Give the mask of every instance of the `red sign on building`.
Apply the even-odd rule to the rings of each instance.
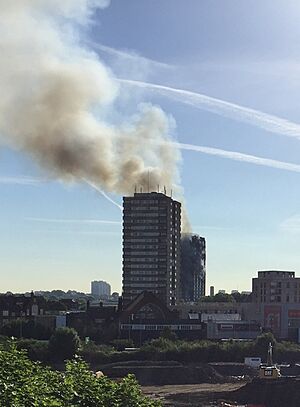
[[[265,328],[270,328],[274,333],[278,333],[280,332],[281,324],[281,306],[274,305],[266,305],[264,309],[264,324]]]
[[[288,317],[291,318],[300,318],[300,310],[288,310]]]

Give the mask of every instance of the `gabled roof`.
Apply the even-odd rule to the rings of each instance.
[[[164,319],[168,320],[173,319],[177,317],[177,313],[169,309],[161,299],[151,292],[144,291],[133,299],[121,313],[120,320],[127,320],[129,316],[138,312],[142,308],[147,305],[153,305],[158,308],[162,315]]]

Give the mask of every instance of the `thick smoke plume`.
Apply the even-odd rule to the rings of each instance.
[[[114,79],[112,74],[99,60],[95,53],[81,46],[77,34],[90,20],[95,9],[107,6],[109,2],[102,0],[0,0],[0,51],[1,55],[0,74],[1,97],[0,102],[0,136],[4,143],[30,154],[51,176],[66,180],[86,180],[101,187],[106,191],[124,194],[132,193],[135,187],[146,190],[156,190],[158,185],[179,190],[178,164],[180,157],[177,146],[170,144],[170,127],[173,123],[160,108],[150,105],[139,106],[137,115],[118,127],[108,124],[104,115],[113,108],[113,103],[119,92],[118,83]]]

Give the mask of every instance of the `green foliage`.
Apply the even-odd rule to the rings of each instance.
[[[91,341],[88,343],[83,345],[80,350],[79,353],[83,358],[85,360],[90,363],[97,363],[102,364],[109,363],[112,356],[115,351],[116,350],[112,347],[107,345],[97,345],[93,342]]]
[[[183,341],[185,340],[172,340],[162,337],[157,338],[145,343],[140,349],[130,352],[118,351],[117,347],[127,345],[127,341],[119,343],[118,341],[111,343],[115,346],[102,345],[98,345],[91,341],[82,345],[80,349],[76,351],[84,360],[94,365],[98,365],[136,360],[175,361],[186,363],[201,362],[205,363],[214,362],[244,362],[244,357],[261,357],[264,361],[266,360],[269,341],[273,344],[273,356],[274,362],[279,363],[284,361],[291,362],[300,361],[300,345],[288,342],[276,342],[272,334],[268,333],[259,336],[255,341],[240,342],[232,340],[222,342],[207,340]],[[66,355],[62,355],[58,358],[53,349],[49,353],[47,341],[27,340],[17,340],[17,349],[27,349],[30,360],[31,359],[45,362],[67,359]],[[0,336],[0,346],[4,346],[5,342]]]
[[[55,330],[49,341],[49,349],[50,355],[52,359],[61,360],[72,359],[78,351],[80,346],[80,339],[76,331],[72,328],[63,327],[65,328],[59,328]]]
[[[76,328],[79,333],[81,337],[86,336],[88,337],[96,343],[100,344],[101,343],[109,344],[110,343],[116,338],[118,337],[118,325],[115,323],[111,323],[107,326],[103,326],[99,327],[92,324],[88,326],[84,327],[82,324],[82,327],[78,326]]]
[[[240,303],[251,302],[251,298],[252,294],[236,292],[233,292],[231,295],[237,303]]]
[[[158,338],[147,343],[141,348],[140,353],[145,359],[158,360],[171,360],[188,363],[193,362],[201,362],[205,363],[214,362],[243,362],[245,357],[250,356],[256,356],[255,350],[253,342],[237,342],[233,341],[223,342],[217,342],[206,340],[186,342],[178,340],[174,342],[164,338]]]
[[[18,351],[14,345],[9,345],[5,350],[4,346],[0,351],[0,406],[27,407],[66,407],[70,406],[95,407],[157,407],[161,406],[160,402],[151,400],[142,395],[140,388],[133,375],[126,376],[119,384],[105,377],[97,378],[89,369],[87,364],[80,359],[76,359],[68,362],[64,373],[55,371],[43,366],[36,362],[31,362],[26,355],[24,351]]]
[[[222,302],[231,303],[236,302],[235,298],[231,295],[226,293],[217,293],[216,295],[212,296],[204,296],[199,299],[199,302]]]
[[[22,338],[21,337],[29,339],[29,338],[36,339],[49,339],[51,334],[51,330],[38,323],[32,320],[23,320],[19,318],[8,322],[1,327],[1,334],[10,337]]]
[[[49,360],[49,356],[48,341],[42,341],[31,339],[20,339],[16,344],[17,349],[20,350],[26,350],[28,356],[31,360],[44,362]]]
[[[269,346],[269,343],[271,343],[273,348],[273,353],[275,357],[277,344],[276,340],[271,332],[269,332],[258,336],[255,341],[254,346],[257,356],[261,357],[263,359],[261,360],[266,360]]]
[[[174,331],[172,331],[169,327],[165,327],[162,332],[160,336],[163,338],[173,341],[175,341],[177,338],[177,336]]]
[[[132,348],[134,347],[134,343],[132,339],[116,339],[112,341],[111,342],[112,346],[118,351],[124,351],[126,347],[127,348]]]

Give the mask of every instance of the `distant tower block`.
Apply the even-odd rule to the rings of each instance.
[[[103,299],[107,299],[110,297],[111,293],[111,288],[110,284],[104,281],[100,280],[101,281],[92,281],[91,284],[91,295]]]
[[[210,296],[214,296],[214,286],[210,286]]]

